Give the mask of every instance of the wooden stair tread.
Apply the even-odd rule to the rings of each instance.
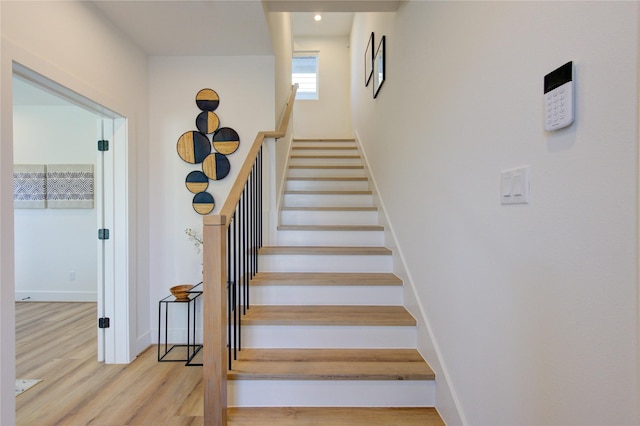
[[[342,211],[346,212],[359,211],[377,211],[377,207],[362,206],[364,207],[282,207],[281,210],[284,211],[306,211],[311,212],[315,211],[319,212]]]
[[[330,191],[285,191],[284,194],[287,195],[371,195],[373,191],[367,190],[346,190],[348,191],[340,190],[334,190]]]
[[[356,285],[369,286],[402,286],[402,280],[392,273],[311,273],[289,272],[258,272],[251,281],[251,285],[306,285],[329,286],[352,286]]]
[[[405,362],[425,362],[423,358],[416,349],[408,349],[404,348],[394,349],[359,349],[315,348],[311,349],[305,348],[247,348],[238,352],[238,359],[244,361],[261,361],[266,362],[270,361],[289,362],[293,362],[297,361],[304,362],[390,362],[394,361]]]
[[[279,230],[289,230],[312,231],[383,231],[384,227],[380,225],[280,225],[276,228]]]
[[[385,247],[357,247],[335,246],[265,246],[259,249],[259,254],[262,255],[389,255],[393,252]]]
[[[243,325],[341,325],[364,326],[416,326],[416,321],[403,306],[359,306],[339,305],[252,305],[242,319]]]
[[[229,372],[228,378],[233,380],[237,379],[306,380],[435,380],[435,374],[416,349],[244,349],[238,352],[238,358],[234,362],[233,371]]]
[[[357,150],[357,147],[353,146],[292,146],[291,150]]]
[[[392,425],[415,426],[441,426],[445,425],[435,408],[431,407],[298,407],[231,407],[227,409],[229,426],[319,426],[388,426]]]
[[[309,155],[295,154],[290,156],[290,158],[295,159],[357,159],[361,158],[360,155]]]
[[[290,165],[288,169],[330,169],[351,170],[364,169],[364,165]]]
[[[312,182],[320,181],[343,182],[341,181],[350,182],[359,182],[368,181],[368,177],[324,177],[321,176],[317,177],[288,177],[287,180],[290,181],[314,181]]]
[[[228,380],[248,379],[253,380],[435,380],[435,375],[425,362],[409,362],[389,361],[385,362],[323,361],[273,361],[265,362],[236,360],[233,365],[233,370],[228,373]]]
[[[351,138],[343,139],[327,139],[309,138],[305,138],[297,139],[299,138],[294,138],[292,143],[301,142],[303,143],[308,142],[331,142],[329,143],[338,142],[355,142],[355,139]]]

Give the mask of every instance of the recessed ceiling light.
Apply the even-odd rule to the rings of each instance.
[[[316,14],[314,17],[315,22],[316,21],[320,21],[322,20],[322,16],[320,14]]]

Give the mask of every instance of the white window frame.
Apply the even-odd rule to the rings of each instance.
[[[319,51],[296,51],[293,53],[292,64],[292,84],[298,83],[299,87],[296,96],[296,100],[319,100]],[[293,63],[297,57],[315,57],[316,68],[315,73],[315,79],[312,83],[315,83],[315,91],[311,90],[309,84],[312,82],[303,77],[299,74],[294,72],[294,65]]]

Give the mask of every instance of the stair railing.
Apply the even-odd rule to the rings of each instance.
[[[262,244],[264,231],[263,220],[263,147],[266,141],[284,137],[288,131],[297,85],[294,84],[277,131],[259,131],[254,141],[220,212],[203,218],[203,350],[204,410],[204,425],[226,426],[227,422],[227,372],[241,347],[241,328],[242,316],[249,307],[249,281],[257,271],[257,253]],[[275,200],[275,186],[272,182],[269,189],[271,200]]]

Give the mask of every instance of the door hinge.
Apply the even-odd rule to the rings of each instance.
[[[108,151],[109,149],[109,141],[107,140],[99,140],[98,143],[98,151]]]
[[[98,318],[98,328],[102,329],[109,328],[110,326],[110,320],[108,317]]]
[[[109,230],[110,229],[99,229],[98,232],[98,239],[101,240],[108,240],[110,235]]]

